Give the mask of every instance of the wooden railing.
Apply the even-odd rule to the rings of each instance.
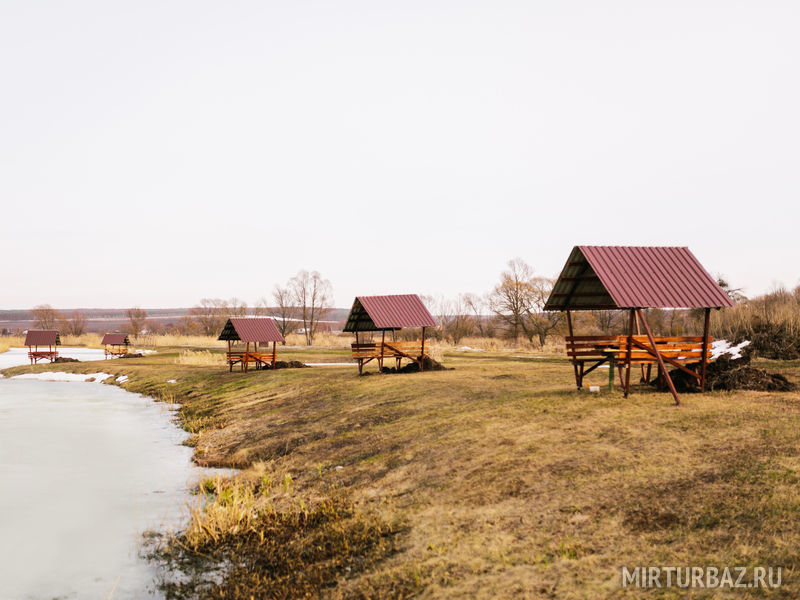
[[[58,351],[56,350],[41,351],[35,350],[30,350],[28,354],[31,364],[35,364],[42,360],[48,360],[54,362],[58,357]]]
[[[383,361],[387,359],[395,359],[398,369],[403,358],[419,363],[423,355],[423,345],[421,341],[383,341],[385,342],[363,343],[355,343],[351,344],[352,355],[358,363],[360,375],[363,371],[363,366],[372,360],[376,360],[379,365],[379,370],[383,370]]]
[[[256,369],[261,369],[269,367],[274,369],[275,363],[275,354],[272,352],[260,352],[233,351],[225,353],[230,371],[232,371],[234,364],[240,364],[242,370],[246,373],[249,369],[249,365],[254,365]]]
[[[567,336],[566,341],[567,355],[574,366],[577,388],[582,388],[583,378],[601,365],[606,364],[611,368],[610,385],[613,380],[613,367],[627,365],[628,358],[628,336]],[[695,365],[702,362],[704,344],[706,349],[706,359],[711,358],[711,345],[714,339],[709,337],[704,341],[703,336],[654,336],[656,350],[664,362],[686,371],[699,378],[699,374],[687,368],[687,365]],[[659,361],[648,337],[643,335],[631,336],[632,343],[630,347],[630,364],[647,365],[647,373],[643,378],[649,380],[651,366]]]

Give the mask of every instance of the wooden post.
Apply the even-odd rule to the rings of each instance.
[[[425,344],[425,328],[423,325],[422,330],[422,340],[421,347],[420,368],[420,372],[424,371]]]
[[[276,365],[276,341],[273,341],[272,354],[272,370],[274,370]]]
[[[248,371],[249,366],[248,363],[248,357],[250,344],[248,341],[246,344],[245,352],[243,356],[243,370],[246,374]]]
[[[385,330],[386,329],[382,330],[381,345],[380,356],[378,360],[379,364],[379,370],[380,374],[383,374],[383,362],[384,350],[385,334]]]
[[[576,386],[579,391],[582,387],[582,378],[579,373],[578,366],[573,357],[571,360],[573,364],[574,372],[576,380]],[[566,310],[566,316],[568,327],[568,334],[570,338],[573,337],[573,327],[570,310]],[[566,346],[569,347],[569,344]]]
[[[662,373],[675,400],[675,405],[680,405],[680,400],[672,380],[667,371],[664,363],[648,325],[640,309],[636,309],[636,312],[644,328],[649,341],[652,347],[658,363],[661,374]]]
[[[631,309],[629,322],[626,357],[626,371],[625,384],[624,397],[627,398],[630,391],[630,381],[631,359],[633,340],[633,332],[635,317],[635,311]]]
[[[705,392],[706,382],[707,363],[708,341],[710,322],[710,315],[711,309],[706,307],[705,311],[704,322],[704,329],[702,347],[701,379],[701,392]]]

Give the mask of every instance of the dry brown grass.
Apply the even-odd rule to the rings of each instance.
[[[216,562],[237,555],[237,573],[215,590],[231,598],[249,598],[265,588],[291,590],[291,575],[314,573],[314,583],[301,591],[328,597],[521,598],[618,598],[685,597],[685,590],[654,591],[620,588],[620,566],[647,565],[783,566],[784,587],[769,594],[776,599],[800,597],[800,530],[795,525],[800,514],[800,393],[712,393],[683,396],[684,406],[674,407],[668,395],[638,388],[627,401],[620,393],[575,393],[571,366],[561,359],[525,360],[508,352],[445,354],[445,363],[456,370],[418,374],[357,377],[352,367],[231,373],[221,369],[168,364],[158,355],[116,366],[131,377],[127,389],[153,395],[176,394],[200,464],[245,467],[236,480],[206,485],[208,505],[195,513],[185,543],[191,552],[212,555]],[[774,362],[768,367],[800,381],[800,364]],[[326,568],[342,548],[353,550],[335,570]],[[294,565],[270,579],[263,566],[280,564]],[[607,371],[590,374],[587,384],[605,384]],[[755,597],[755,592],[737,590],[731,597]],[[336,551],[317,555],[316,547]],[[91,368],[67,364],[58,368]]]
[[[14,347],[22,347],[24,343],[24,336],[2,336],[0,339],[0,352],[6,352],[9,348]]]
[[[206,366],[225,366],[227,363],[225,355],[219,352],[213,352],[206,350],[195,351],[189,350],[182,350],[175,359],[175,364],[185,365]]]

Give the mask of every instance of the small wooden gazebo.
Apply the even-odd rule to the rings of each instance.
[[[645,381],[649,381],[651,365],[657,364],[659,382],[666,382],[677,404],[681,402],[666,369],[668,364],[696,378],[701,390],[705,390],[707,362],[711,352],[711,339],[709,335],[710,310],[733,306],[733,302],[686,247],[575,246],[572,251],[547,301],[544,310],[565,312],[569,331],[566,341],[568,356],[573,365],[578,389],[582,387],[583,377],[604,364],[610,367],[609,382],[613,385],[613,369],[619,367],[619,376],[626,398],[630,390],[631,364],[641,364]],[[704,309],[704,328],[702,337],[654,337],[642,311],[647,308],[678,309]],[[619,310],[629,312],[627,336],[574,336],[571,313],[578,310]],[[640,322],[645,334],[640,336],[637,330]]]
[[[32,365],[37,363],[41,360],[48,360],[54,363],[58,356],[58,347],[61,343],[58,330],[28,330],[26,335],[25,344],[28,348],[28,355]],[[48,348],[48,350],[39,350],[39,346]]]
[[[242,372],[247,372],[251,363],[255,369],[275,368],[276,358],[276,343],[285,341],[273,320],[268,317],[230,317],[225,325],[218,339],[228,341],[227,361],[231,372],[235,364],[240,364]],[[270,342],[272,346],[271,351],[263,352],[262,348],[269,350]]]
[[[436,327],[436,322],[417,294],[369,296],[357,296],[342,331],[355,333],[356,342],[352,344],[352,354],[358,364],[359,374],[363,374],[363,365],[375,359],[382,373],[384,359],[395,359],[398,370],[403,358],[419,364],[420,371],[424,371],[425,345],[425,331],[427,327]],[[396,341],[396,334],[399,329],[421,327],[421,341]],[[381,332],[381,342],[360,342],[359,332]],[[392,341],[386,341],[386,331],[391,332]]]
[[[104,347],[105,358],[122,356],[128,353],[128,350],[130,343],[128,335],[124,333],[106,333],[103,338],[102,343]]]

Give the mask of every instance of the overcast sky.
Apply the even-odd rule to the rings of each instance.
[[[521,256],[541,275],[557,276],[574,244],[688,245],[712,274],[720,273],[751,295],[800,282],[797,202],[800,190],[800,4],[793,2],[501,2],[436,1],[294,2],[23,2],[2,0],[0,14],[0,308],[26,308],[42,302],[61,307],[189,306],[203,297],[240,297],[252,303],[301,269],[316,269],[333,282],[337,306],[349,306],[355,294],[408,293],[452,295],[490,290],[508,259]]]

